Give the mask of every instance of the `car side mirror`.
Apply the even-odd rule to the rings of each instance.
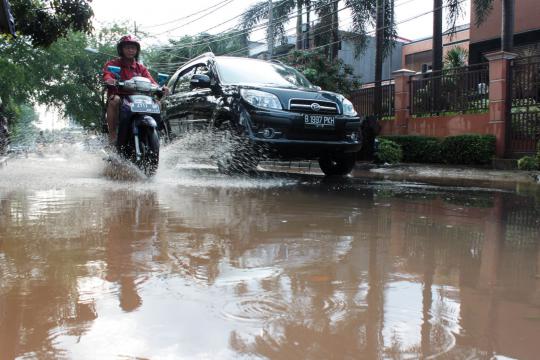
[[[208,75],[200,74],[196,74],[194,75],[193,75],[190,81],[190,88],[193,89],[198,88],[203,89],[212,87],[211,86],[211,81],[209,76]]]

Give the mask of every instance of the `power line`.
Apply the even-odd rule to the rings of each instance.
[[[198,15],[207,11],[226,2],[231,1],[229,0],[224,0],[217,3],[206,8],[180,18],[163,23],[146,26],[143,28],[147,29],[159,27],[177,22],[188,19],[194,16]]]
[[[218,6],[211,11],[195,19],[181,25],[177,27],[167,30],[166,31],[151,35],[151,36],[155,37],[172,32],[173,31],[177,30],[204,18],[208,16],[213,13],[217,12],[220,9],[230,4],[236,0],[227,0],[227,2],[223,3],[219,6]]]
[[[238,32],[228,38],[217,39],[217,40],[210,42],[203,41],[184,46],[164,46],[158,48],[164,50],[169,49],[173,49],[177,50],[179,49],[188,48],[192,46],[202,45],[224,40],[233,38],[237,36],[249,33],[263,28],[267,26],[269,22],[265,22],[250,28],[252,29],[246,29]],[[194,36],[199,36],[204,34],[211,30],[212,30],[236,19],[246,14],[247,12],[247,11],[234,17],[224,22],[195,34]],[[276,19],[275,21],[290,20],[299,15],[294,13],[293,15],[284,15]],[[325,6],[325,4],[322,4],[317,7],[311,9],[311,11],[315,11]],[[234,26],[222,31],[225,33],[234,29]],[[278,6],[288,0],[284,0],[278,3],[273,6]],[[299,14],[304,15],[308,13],[307,10]],[[330,13],[333,14],[334,12]]]
[[[448,7],[444,5],[443,6],[417,15],[401,21],[395,24],[399,25],[419,18],[434,12],[434,11],[438,9]],[[322,45],[306,50],[307,51],[312,51],[320,49],[341,42],[341,40],[340,40],[338,41],[337,41]],[[372,31],[365,34],[366,35],[371,35],[375,34],[378,30],[382,30],[391,26],[393,25],[388,25],[380,28],[375,29]],[[288,56],[288,54],[284,54],[276,57],[274,58],[281,58],[287,56]],[[364,34],[357,34],[359,35],[354,35],[349,38],[352,38],[361,36]],[[468,0],[463,0],[459,2],[459,4],[463,4],[463,3]]]
[[[432,10],[419,14],[403,20],[395,24],[396,26],[419,18],[427,15],[432,13],[436,10],[432,8]],[[367,36],[375,34],[379,30],[391,27],[393,24],[378,28],[364,34],[360,34],[351,36],[348,38],[353,38],[361,36]],[[341,42],[341,40],[330,42],[331,43],[321,45],[316,47],[303,50],[306,51],[314,51]],[[247,46],[246,48],[240,49],[224,55],[232,55],[248,49]],[[409,0],[394,6],[396,7],[404,5],[414,1],[415,0]],[[163,66],[170,66],[186,64],[185,63],[168,63]],[[287,54],[282,54],[273,58],[282,58],[289,55]],[[285,33],[295,29],[297,27],[293,27],[286,30]],[[347,6],[337,11],[339,12],[344,10],[349,7]],[[462,0],[459,4],[463,4],[466,0]],[[333,30],[322,32],[325,34]],[[443,5],[442,8],[447,7]]]
[[[221,41],[239,36],[241,34],[236,34],[227,38],[217,39],[213,41],[207,42],[201,42],[179,47],[171,48],[176,50],[188,48],[194,45],[205,45]],[[340,12],[345,10],[349,8],[349,6],[346,6],[336,11],[333,11],[327,15],[332,15]],[[249,47],[245,47],[228,54],[235,54],[249,49]],[[297,26],[286,29],[284,32],[286,35],[290,31],[295,30]],[[328,24],[318,29],[322,29],[330,27],[333,24]],[[156,63],[153,65],[160,64],[172,64],[170,63]],[[290,19],[298,15],[293,15],[288,17]],[[185,62],[175,63],[173,64],[184,64]],[[255,41],[262,41],[266,39],[259,39]],[[330,31],[326,31],[321,34],[325,34]],[[280,17],[282,18],[287,17],[287,15]],[[265,26],[267,24],[262,24],[261,26]]]

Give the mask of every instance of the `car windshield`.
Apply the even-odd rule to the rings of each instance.
[[[217,58],[217,65],[222,83],[227,84],[240,84],[267,85],[283,87],[314,89],[315,87],[300,72],[293,68],[279,63],[275,63],[243,58],[225,58]]]

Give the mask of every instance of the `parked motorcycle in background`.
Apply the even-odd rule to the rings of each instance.
[[[163,95],[163,85],[157,86],[145,77],[136,77],[125,81],[116,80],[115,87],[130,93],[132,95],[123,95],[120,110],[117,149],[120,156],[133,163],[148,176],[153,176],[157,171],[159,164],[159,158],[160,142],[159,129],[167,130],[161,123],[161,107],[157,98]],[[108,70],[116,75],[119,80],[120,67],[109,66]],[[166,82],[168,75],[158,74],[158,80],[161,85]]]

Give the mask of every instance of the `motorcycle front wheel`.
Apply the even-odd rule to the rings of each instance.
[[[155,128],[148,128],[144,133],[142,137],[141,135],[140,141],[142,157],[137,166],[149,177],[154,176],[157,171],[159,164],[159,153],[160,143],[159,136]]]

